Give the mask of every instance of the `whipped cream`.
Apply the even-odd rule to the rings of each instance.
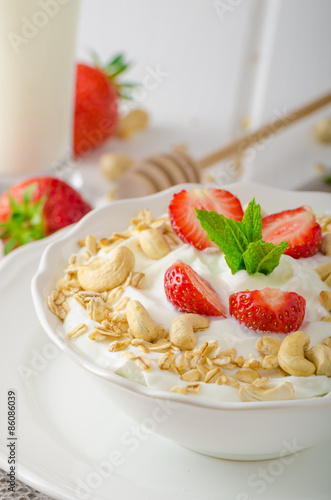
[[[159,260],[152,260],[143,253],[138,244],[138,236],[133,236],[122,243],[135,253],[135,271],[145,273],[146,281],[144,289],[138,289],[128,286],[122,295],[141,302],[157,324],[168,331],[172,320],[181,314],[166,298],[164,287],[164,273],[178,259],[188,264],[212,286],[227,307],[229,295],[238,291],[260,289],[268,287],[297,292],[306,299],[306,312],[304,321],[300,329],[306,332],[311,338],[310,347],[320,343],[331,334],[331,323],[320,319],[329,313],[319,302],[318,298],[321,290],[330,291],[329,287],[322,281],[314,269],[330,259],[319,254],[310,258],[296,260],[289,256],[282,255],[279,266],[268,276],[258,273],[251,275],[242,270],[232,275],[222,253],[207,249],[201,252],[189,245],[182,243],[173,247],[171,252]],[[150,370],[140,370],[132,360],[125,359],[122,355],[124,351],[108,352],[109,341],[98,342],[91,340],[88,336],[97,324],[73,297],[68,297],[70,310],[63,323],[63,337],[79,323],[86,323],[88,331],[76,339],[71,341],[75,343],[75,349],[101,367],[112,371],[133,381],[155,389],[168,391],[175,386],[186,387],[187,383],[174,373],[159,368],[157,361],[163,353],[150,352],[143,355],[153,362]],[[263,335],[284,339],[286,334],[259,333],[244,327],[229,315],[228,318],[210,317],[210,327],[204,331],[196,333],[197,341],[195,348],[210,340],[217,339],[222,349],[235,348],[238,356],[260,358],[256,346],[256,341]],[[284,377],[277,369],[258,371],[264,376],[270,377],[269,387],[288,381],[294,386],[294,399],[310,398],[331,392],[331,378],[324,376],[297,377],[291,376]],[[237,389],[229,385],[206,384],[200,381],[200,391],[189,396],[217,401],[241,401]],[[141,351],[130,345],[128,349],[137,356],[142,356]],[[110,258],[111,253],[106,253],[101,249],[96,257]],[[229,375],[236,374],[234,369]]]

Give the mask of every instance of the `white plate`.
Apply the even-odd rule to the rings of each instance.
[[[34,311],[30,294],[30,281],[37,269],[41,254],[51,239],[56,239],[57,235],[42,241],[28,245],[6,257],[0,264],[0,311],[1,323],[0,346],[1,357],[0,370],[1,391],[0,406],[0,466],[8,471],[7,459],[8,455],[6,423],[8,389],[15,389],[17,397],[17,440],[18,479],[57,499],[130,500],[193,500],[252,500],[256,499],[279,500],[328,500],[331,487],[329,467],[331,457],[331,444],[329,440],[323,444],[287,457],[261,462],[230,462],[197,454],[156,435],[147,433],[116,408],[104,394],[108,389],[108,383],[82,369],[56,348],[40,327]],[[108,470],[112,455],[116,459],[116,452],[121,454],[121,464],[114,465],[112,474]],[[90,491],[84,495],[78,488],[80,482],[90,485]]]

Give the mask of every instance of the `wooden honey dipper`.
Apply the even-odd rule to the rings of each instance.
[[[314,112],[326,105],[331,103],[331,93],[330,93],[280,118],[269,124],[262,126],[256,131],[232,142],[223,148],[197,161],[190,157],[187,153],[181,152],[176,152],[158,155],[147,158],[136,164],[119,180],[117,194],[117,198],[127,198],[138,197],[152,194],[165,189],[175,184],[200,182],[201,178],[201,173],[204,168],[211,166],[222,160],[239,152],[242,153],[245,149],[279,131]]]

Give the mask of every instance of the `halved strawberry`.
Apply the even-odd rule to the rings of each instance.
[[[285,211],[267,216],[262,219],[262,237],[264,241],[273,243],[277,245],[280,241],[287,241],[290,247],[284,252],[294,258],[310,257],[316,254],[320,247],[322,236],[322,230],[320,226],[316,221],[315,216],[306,205],[295,209]]]
[[[176,233],[183,242],[188,243],[196,247],[197,249],[202,250],[208,247],[218,247],[208,239],[206,233],[202,228],[196,216],[194,208],[217,212],[222,214],[228,218],[232,218],[238,221],[242,220],[244,213],[239,199],[226,190],[214,188],[200,188],[188,191],[184,190],[174,195],[169,207],[169,217],[173,228]]]
[[[164,278],[164,287],[167,298],[176,308],[182,312],[213,316],[226,316],[226,309],[220,298],[206,280],[197,274],[189,265],[177,260],[174,264],[167,269]]]
[[[232,294],[229,299],[229,309],[230,313],[239,322],[243,324],[250,329],[280,333],[290,333],[299,329],[303,321],[305,313],[306,301],[302,296],[294,292],[283,291],[275,288],[265,288],[261,290],[242,291]]]

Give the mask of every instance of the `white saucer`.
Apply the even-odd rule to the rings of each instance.
[[[7,407],[7,390],[16,390],[17,406],[17,439],[18,478],[33,487],[57,499],[130,500],[193,500],[242,500],[265,499],[301,500],[305,499],[324,500],[330,498],[331,480],[329,469],[331,458],[331,442],[279,459],[260,462],[232,462],[200,455],[142,429],[112,405],[107,395],[109,384],[84,370],[61,352],[42,331],[35,314],[30,293],[30,281],[35,272],[42,252],[54,236],[15,251],[0,263],[0,314],[1,322],[0,345],[1,360],[0,367],[1,394],[0,403],[0,467],[8,471],[8,456],[6,423]],[[113,461],[113,472],[109,471]]]

